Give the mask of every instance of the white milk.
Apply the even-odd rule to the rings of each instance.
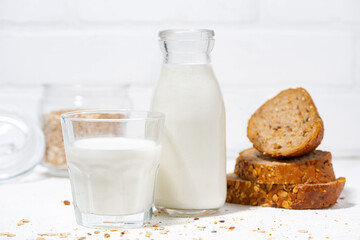
[[[202,209],[217,209],[224,205],[226,194],[226,158],[225,135],[225,111],[221,93],[210,64],[164,64],[152,101],[152,110],[162,112],[166,115],[164,135],[162,145],[162,151],[155,193],[155,206],[160,208],[201,210]]]
[[[154,183],[159,160],[160,147],[153,142],[148,140],[136,139],[129,139],[117,137],[109,137],[107,138],[90,138],[75,141],[67,153],[67,158],[74,199],[74,201],[81,212],[102,215],[125,215],[134,214],[149,210],[152,205]]]

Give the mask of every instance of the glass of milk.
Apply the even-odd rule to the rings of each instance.
[[[86,227],[115,228],[123,228],[140,227],[151,220],[154,194],[154,188],[159,162],[159,156],[161,148],[161,139],[164,122],[164,114],[155,112],[116,110],[86,110],[84,111],[70,112],[61,115],[62,128],[66,155],[72,191],[75,214],[77,223]]]

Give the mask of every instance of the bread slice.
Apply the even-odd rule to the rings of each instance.
[[[295,209],[316,209],[328,207],[335,204],[343,189],[345,184],[345,178],[341,177],[328,183],[310,184],[260,184],[242,179],[233,173],[227,175],[227,196],[226,201],[230,203],[235,203],[247,205],[254,205],[267,207],[271,207]]]
[[[277,184],[293,184],[316,183],[326,183],[335,180],[335,176],[331,160],[332,160],[331,152],[317,150],[302,156],[290,159],[283,159],[283,160],[266,156],[261,153],[254,148],[250,148],[241,152],[240,153],[236,161],[235,169],[234,173],[243,179],[258,183]]]
[[[274,157],[293,157],[302,155],[313,151],[320,144],[323,137],[324,131],[323,123],[320,117],[312,99],[308,92],[302,88],[284,90],[261,106],[252,116],[248,122],[247,135],[255,148],[264,154]]]

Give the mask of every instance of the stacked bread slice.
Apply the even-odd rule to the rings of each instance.
[[[260,107],[253,115],[249,121],[248,128],[248,137],[254,147],[241,152],[236,160],[235,171],[227,176],[227,202],[243,204],[296,209],[314,209],[327,207],[335,204],[343,189],[345,182],[345,177],[336,179],[331,161],[332,157],[330,152],[315,150],[322,140],[324,131],[323,123],[311,98],[305,89],[297,88],[283,91]]]

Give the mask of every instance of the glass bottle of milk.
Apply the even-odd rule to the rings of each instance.
[[[225,110],[221,92],[210,62],[210,53],[214,44],[214,32],[210,30],[166,30],[159,33],[161,49],[164,55],[164,59],[160,77],[153,95],[151,106],[151,110],[165,113],[166,117],[162,151],[155,192],[155,204],[156,208],[170,215],[179,216],[199,216],[211,213],[223,206],[226,198],[226,147]]]

